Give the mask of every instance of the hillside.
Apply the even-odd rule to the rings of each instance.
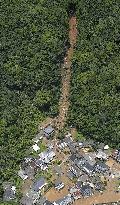
[[[25,155],[27,149],[31,144],[31,140],[36,132],[39,123],[48,116],[56,116],[58,113],[58,103],[60,92],[61,75],[60,74],[60,66],[64,58],[68,43],[68,17],[65,6],[62,3],[50,1],[40,1],[36,0],[32,1],[6,1],[8,0],[2,2],[1,13],[2,17],[1,24],[1,45],[0,43],[1,55],[0,59],[1,67],[1,105],[1,124],[0,122],[1,137],[0,141],[2,146],[1,147],[2,181],[10,179],[11,177],[15,178],[15,172],[20,162]]]
[[[119,0],[114,1],[110,0],[97,1],[83,0],[73,0],[71,5],[71,0],[54,1],[46,0],[32,0],[8,1],[6,0],[2,2],[1,13],[1,40],[0,47],[1,53],[0,60],[1,68],[0,72],[1,76],[1,102],[0,107],[1,111],[0,132],[1,136],[0,140],[1,148],[1,179],[0,184],[9,180],[16,183],[18,179],[16,175],[19,166],[31,145],[32,139],[37,132],[38,124],[48,117],[51,117],[56,124],[56,128],[62,132],[66,125],[76,127],[79,134],[110,145],[111,147],[120,148],[120,127],[119,123],[120,119],[120,56],[119,52],[120,42],[120,5]],[[77,25],[77,40],[73,38],[74,50],[73,54],[73,44],[69,40],[70,38],[68,30],[70,25]],[[74,17],[75,23],[69,25],[69,17],[75,13]],[[0,189],[0,195],[3,195],[3,189]],[[67,61],[68,67],[63,66]]]
[[[110,1],[106,0],[102,1],[87,1],[89,0],[82,1],[82,0],[77,2],[77,7],[76,15],[78,23],[78,30],[79,34],[77,39],[77,43],[76,52],[74,53],[74,57],[72,67],[71,97],[70,98],[71,102],[71,106],[69,114],[69,119],[68,123],[73,125],[83,134],[87,137],[90,137],[99,141],[105,142],[109,144],[114,147],[120,147],[120,127],[119,123],[120,109],[120,57],[119,53],[120,41],[120,1]]]

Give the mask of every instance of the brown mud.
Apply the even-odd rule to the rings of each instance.
[[[62,68],[61,69],[62,82],[61,83],[61,96],[59,102],[59,114],[57,118],[55,120],[55,126],[57,130],[62,130],[64,128],[67,118],[68,111],[69,107],[69,96],[70,90],[71,72],[71,64],[74,50],[75,44],[76,46],[77,32],[77,23],[75,15],[70,18],[69,25],[69,36],[70,48],[68,50],[64,59],[64,63]]]

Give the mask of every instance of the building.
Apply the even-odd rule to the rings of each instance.
[[[63,174],[62,169],[60,166],[56,165],[53,167],[53,172],[58,175],[61,176]]]
[[[108,156],[105,152],[100,149],[99,148],[97,155],[96,153],[96,158],[103,160],[108,160]]]
[[[55,152],[53,150],[49,149],[48,150],[40,153],[39,156],[42,161],[47,164],[52,161],[55,156]]]
[[[44,134],[43,130],[42,130],[37,134],[36,135],[33,139],[34,142],[37,143],[43,138]]]
[[[82,166],[82,170],[90,176],[92,176],[92,175],[94,171],[94,166],[91,165],[87,162],[85,162]]]
[[[75,185],[76,188],[80,190],[81,190],[81,188],[83,184],[81,181],[77,181]]]
[[[15,199],[16,189],[16,187],[11,185],[10,183],[6,184],[5,188],[4,186],[3,189],[4,187],[3,200],[4,201],[9,201]]]
[[[101,177],[99,176],[92,176],[94,177],[90,177],[92,178],[90,179],[93,184],[94,184],[94,188],[96,191],[100,191],[101,192],[105,190],[105,186],[103,182],[101,181]]]
[[[41,196],[40,195],[39,201],[38,199],[37,203],[34,204],[36,205],[53,205],[53,203],[47,200],[45,197]]]
[[[83,197],[88,197],[94,194],[93,193],[91,186],[88,184],[85,185],[82,185],[81,189],[80,190]]]
[[[24,170],[20,169],[18,172],[18,176],[23,180],[27,179],[28,177],[25,172]]]
[[[84,183],[88,182],[89,180],[89,176],[88,175],[84,173],[84,174],[81,175],[78,179],[78,181],[80,181]]]
[[[69,136],[67,137],[65,137],[64,141],[67,145],[73,142],[73,139]]]
[[[20,203],[22,205],[31,205],[36,204],[39,199],[39,193],[31,189],[30,189],[28,193],[26,195],[21,198]]]
[[[96,153],[86,153],[88,154],[84,154],[84,157],[87,162],[92,166],[94,166],[96,162],[95,157],[96,159]]]
[[[104,173],[103,174],[107,172],[108,170],[109,172],[109,168],[104,162],[100,161],[96,163],[95,167],[95,171],[100,173]]]
[[[105,203],[93,204],[94,205],[120,205],[120,201],[116,201],[118,202],[111,202]]]
[[[81,176],[82,175],[82,171],[75,165],[72,165],[69,170],[77,177]]]
[[[116,158],[117,162],[119,162],[120,164],[120,150],[118,150],[117,157]]]
[[[63,198],[58,200],[53,203],[53,205],[71,205],[72,204],[74,199],[73,198],[73,197],[69,194]]]
[[[35,143],[32,147],[35,152],[36,152],[41,149],[40,148],[40,147],[36,144]]]
[[[47,200],[46,200],[43,205],[53,205],[53,203]],[[41,205],[40,203],[39,205]]]
[[[68,171],[67,173],[67,177],[71,180],[73,180],[75,176],[73,173],[74,172]]]
[[[54,187],[55,185],[55,189],[60,190],[63,188],[64,188],[65,185],[64,184],[61,180],[57,179],[55,182]]]
[[[69,144],[68,145],[69,149],[72,154],[76,154],[77,150],[77,148],[71,143]]]
[[[105,190],[105,185],[101,182],[103,181],[99,181],[95,183],[94,186],[94,187],[96,191],[100,191],[101,192]]]
[[[72,154],[69,158],[69,159],[73,164],[77,158],[75,154]]]
[[[45,128],[44,129],[44,134],[48,139],[52,136],[54,132],[54,128],[50,125],[49,125]]]
[[[81,198],[82,196],[80,190],[74,187],[73,186],[70,190],[70,193],[74,199],[75,200],[77,200]]]
[[[37,159],[35,163],[37,164],[35,165],[41,169],[41,170],[45,170],[49,168],[48,167],[44,162],[44,161],[39,158],[40,159]]]
[[[47,184],[47,183],[44,177],[40,177],[36,182],[35,181],[32,187],[32,191],[33,190],[37,192],[44,188]]]

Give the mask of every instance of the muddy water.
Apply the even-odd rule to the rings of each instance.
[[[55,123],[57,130],[60,130],[64,128],[67,117],[67,115],[69,107],[69,97],[70,87],[71,71],[72,55],[73,57],[74,48],[76,44],[77,34],[77,24],[76,17],[71,17],[69,21],[69,36],[70,48],[68,50],[64,59],[64,64],[62,68],[61,69],[62,82],[61,83],[61,96],[59,102],[59,114],[55,122]]]

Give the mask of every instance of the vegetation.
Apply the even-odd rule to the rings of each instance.
[[[78,25],[78,33],[76,51],[75,50],[72,68],[71,97],[70,96],[71,104],[69,115],[69,124],[76,126],[78,130],[84,135],[94,139],[100,141],[107,143],[114,147],[120,147],[120,127],[119,123],[120,97],[120,57],[119,53],[120,41],[120,13],[119,2],[118,0],[114,1],[105,0],[101,1],[96,1],[83,0],[79,1],[73,1],[77,3],[76,9],[76,13]]]
[[[1,148],[1,162],[2,166],[1,173],[2,180],[1,183],[5,180],[15,179],[16,171],[21,161],[25,155],[27,148],[31,146],[32,141],[31,140],[36,132],[38,125],[46,116],[50,115],[55,116],[58,112],[59,89],[61,80],[60,73],[60,64],[62,63],[67,47],[68,31],[67,33],[68,25],[68,19],[66,10],[64,5],[58,1],[42,0],[43,1],[36,0],[30,1],[26,0],[14,1],[8,1],[6,0],[2,2],[1,13],[1,42],[0,46],[1,54],[1,96],[2,96],[0,105],[1,111],[0,131],[1,136],[0,140]]]
[[[17,179],[16,172],[20,163],[26,154],[26,150],[32,145],[32,139],[36,132],[39,123],[48,116],[56,116],[58,113],[58,102],[60,94],[60,84],[61,80],[60,73],[60,66],[63,62],[64,56],[69,45],[68,40],[68,10],[70,15],[76,14],[78,25],[78,35],[76,49],[73,60],[72,68],[71,91],[70,99],[71,103],[69,114],[68,124],[73,125],[78,129],[78,133],[77,138],[89,137],[109,144],[114,147],[120,147],[120,127],[119,123],[120,97],[120,56],[119,52],[120,42],[120,13],[119,0],[102,0],[104,1],[88,0],[58,0],[54,1],[48,0],[26,0],[12,1],[4,0],[1,4],[1,39],[0,48],[1,54],[0,58],[1,68],[1,102],[0,106],[1,112],[0,128],[1,160],[1,182],[8,180],[18,183]],[[64,136],[62,130],[58,138],[62,139]],[[2,196],[3,190],[0,188],[0,195]],[[45,148],[42,144],[41,150]],[[6,205],[11,203],[1,203]]]

